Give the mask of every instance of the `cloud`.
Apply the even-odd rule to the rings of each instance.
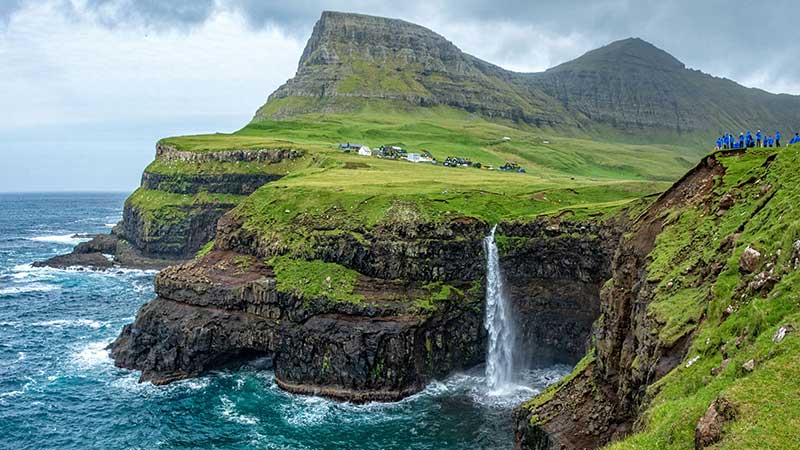
[[[5,161],[0,167],[0,190],[134,188],[143,168],[152,157],[152,145],[158,138],[174,134],[232,130],[246,122],[272,91],[294,74],[303,46],[322,10],[350,11],[399,18],[429,27],[474,56],[516,71],[541,71],[617,39],[638,36],[673,54],[690,67],[773,92],[800,94],[800,64],[794,23],[800,15],[800,1],[775,0],[755,8],[746,0],[593,0],[509,0],[420,0],[386,1],[364,0],[293,1],[243,0],[0,0],[0,103],[13,112],[0,123],[0,151]]]

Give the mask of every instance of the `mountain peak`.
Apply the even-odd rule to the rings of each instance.
[[[685,69],[685,65],[670,54],[643,39],[633,37],[616,41],[607,45],[588,52],[576,59],[548,70],[556,71],[579,68],[595,69],[599,67],[612,65],[617,67],[622,66],[637,66],[663,70],[680,70]]]
[[[403,50],[407,53],[434,49],[451,53],[460,52],[455,46],[440,35],[424,27],[398,19],[373,16],[362,14],[331,11],[324,11],[315,26],[300,61],[301,68],[305,65],[337,63],[354,56],[369,60],[382,59],[387,53]]]

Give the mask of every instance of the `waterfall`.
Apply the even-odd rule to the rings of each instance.
[[[497,247],[495,241],[496,224],[484,241],[486,256],[486,309],[485,326],[488,333],[488,348],[486,368],[486,378],[488,386],[492,391],[502,391],[511,386],[513,362],[513,343],[514,335],[510,304],[505,294]]]

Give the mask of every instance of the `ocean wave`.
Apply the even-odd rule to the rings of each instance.
[[[115,224],[117,223],[107,223],[103,225],[106,227],[111,228],[112,228],[117,225]]]
[[[39,283],[33,283],[19,286],[12,286],[0,288],[0,296],[8,296],[27,293],[34,292],[43,292],[56,290],[61,288],[59,286],[47,284]]]
[[[76,352],[72,354],[72,361],[81,368],[91,368],[103,364],[110,364],[108,345],[111,343],[111,339],[102,341],[89,343]]]
[[[45,321],[32,323],[33,326],[48,327],[60,328],[69,327],[81,327],[85,326],[94,329],[98,329],[109,326],[109,322],[102,322],[94,320],[84,319],[61,319],[57,320]]]
[[[27,378],[29,381],[24,384],[21,388],[16,390],[4,392],[0,392],[0,398],[13,397],[24,395],[35,382],[31,378]]]
[[[29,238],[29,240],[39,242],[54,243],[74,246],[82,242],[88,241],[92,238],[84,237],[79,237],[74,233],[69,234],[61,235],[52,235],[40,236]]]
[[[115,388],[139,395],[152,396],[167,396],[174,392],[196,391],[204,389],[209,386],[210,380],[206,377],[176,381],[167,385],[160,385],[158,386],[148,382],[143,383],[139,382],[139,376],[138,372],[126,371],[119,377],[115,379],[109,384]]]
[[[333,401],[324,398],[311,396],[303,397],[293,396],[292,402],[283,406],[284,418],[288,424],[298,427],[311,426],[323,423],[328,415],[332,407],[335,405]]]
[[[255,417],[245,415],[237,412],[235,403],[224,395],[220,397],[222,404],[222,408],[221,415],[227,420],[244,425],[254,425],[258,423],[259,419]]]
[[[38,277],[52,279],[53,275],[67,273],[80,273],[89,275],[110,276],[125,276],[129,275],[136,276],[148,276],[157,274],[159,270],[151,269],[117,268],[113,268],[105,270],[85,270],[88,268],[81,266],[73,266],[65,268],[43,267],[35,267],[30,263],[13,266],[12,271],[17,273],[11,276],[15,278]]]

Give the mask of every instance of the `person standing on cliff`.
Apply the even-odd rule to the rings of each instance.
[[[756,147],[758,148],[762,147],[762,133],[760,129],[758,129],[756,135]]]
[[[744,149],[745,148],[744,146],[745,140],[744,133],[742,132],[740,132],[738,144],[738,148],[740,149]]]
[[[780,131],[776,131],[775,136],[775,145],[776,147],[780,147],[780,140],[781,136]]]

